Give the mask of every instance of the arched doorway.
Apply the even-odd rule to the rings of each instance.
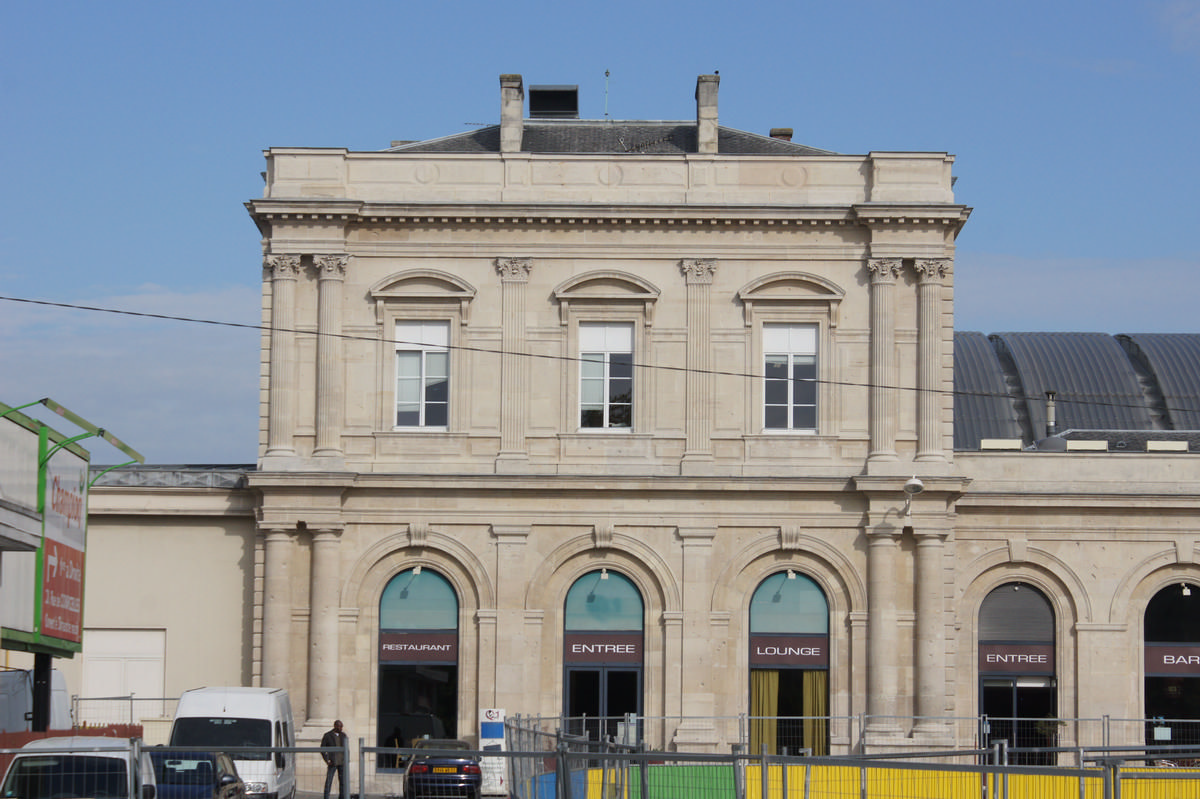
[[[813,580],[791,569],[768,576],[757,588],[750,601],[750,753],[759,755],[765,746],[769,754],[794,753],[807,747],[815,755],[828,755],[829,668],[829,610],[824,593]]]
[[[399,573],[387,583],[380,598],[380,610],[377,737],[380,746],[410,746],[413,739],[424,737],[455,738],[458,734],[458,598],[451,584],[436,571],[418,566]]]
[[[1026,583],[1012,582],[997,587],[986,596],[979,611],[979,643],[980,713],[988,717],[987,744],[1003,739],[1016,748],[1056,746],[1058,734],[1054,612],[1047,598],[1037,589]],[[1020,764],[1051,764],[1056,762],[1053,753],[1015,753],[1011,761]]]
[[[1148,720],[1147,744],[1165,745],[1195,742],[1200,734],[1200,587],[1194,583],[1178,582],[1158,591],[1148,604],[1144,615],[1144,662],[1145,716]]]
[[[570,731],[597,740],[610,735],[620,741],[638,739],[636,731],[624,729],[624,714],[642,715],[643,675],[644,607],[640,592],[628,578],[616,572],[601,569],[584,574],[568,590],[564,610],[564,710]]]

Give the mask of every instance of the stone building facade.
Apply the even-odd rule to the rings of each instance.
[[[222,664],[182,666],[165,650],[166,692],[223,681],[288,687],[310,738],[339,718],[368,739],[437,731],[472,738],[482,708],[539,716],[641,717],[651,746],[722,750],[739,737],[737,718],[752,717],[749,744],[846,751],[858,746],[963,746],[977,741],[977,715],[1141,719],[1147,707],[1146,607],[1171,586],[1200,583],[1195,456],[1173,445],[1123,455],[1064,443],[1059,452],[992,438],[955,451],[954,243],[970,212],[954,198],[951,156],[939,152],[842,155],[719,125],[717,75],[697,79],[695,121],[661,122],[580,121],[531,87],[529,117],[521,76],[502,75],[500,125],[374,152],[295,148],[268,150],[265,195],[246,204],[264,242],[260,461],[224,485],[151,487],[132,469],[93,489],[91,534],[115,553],[149,539],[165,553],[192,546],[196,573],[233,588],[219,611],[239,641],[237,656]],[[139,618],[101,594],[113,575],[102,569],[89,584],[89,626],[187,628],[186,620]],[[576,722],[594,734],[614,732],[611,722]]]

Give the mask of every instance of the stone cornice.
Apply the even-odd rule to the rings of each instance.
[[[471,205],[459,204],[383,204],[345,200],[263,199],[245,204],[259,226],[281,224],[326,226],[332,223],[365,227],[385,226],[524,227],[531,226],[580,227],[616,225],[688,230],[758,228],[804,229],[869,225],[961,227],[971,210],[961,205],[940,205],[778,206],[680,205],[595,205],[500,203]]]

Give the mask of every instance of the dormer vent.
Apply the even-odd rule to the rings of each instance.
[[[578,85],[542,85],[529,87],[530,119],[579,119]]]

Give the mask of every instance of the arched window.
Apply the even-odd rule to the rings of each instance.
[[[1056,747],[1058,730],[1056,684],[1055,617],[1051,604],[1039,590],[1026,583],[1012,582],[993,589],[982,602],[979,613],[980,712],[988,717],[989,741],[1004,739],[1015,748]],[[1034,752],[1014,753],[1015,763],[1044,765],[1056,763],[1054,753]]]
[[[760,753],[764,745],[771,754],[793,753],[806,748],[816,755],[828,754],[828,722],[829,608],[824,592],[813,580],[791,569],[768,576],[758,587],[750,601],[750,682],[751,752]]]
[[[1148,726],[1147,745],[1159,745],[1191,743],[1200,732],[1200,584],[1180,581],[1158,591],[1148,604],[1144,616],[1144,658],[1145,718],[1156,720]]]
[[[458,625],[459,603],[454,589],[444,576],[429,568],[415,567],[396,574],[383,589],[379,607],[379,699],[377,736],[380,747],[410,746],[414,739],[423,737],[454,738],[458,736]],[[380,761],[380,767],[391,767],[397,764]]]
[[[569,588],[564,605],[564,707],[571,732],[594,739],[611,736],[623,741],[625,714],[642,715],[642,701],[644,604],[638,588],[625,576],[606,568],[584,574]],[[631,741],[636,739],[635,731],[629,730]]]

